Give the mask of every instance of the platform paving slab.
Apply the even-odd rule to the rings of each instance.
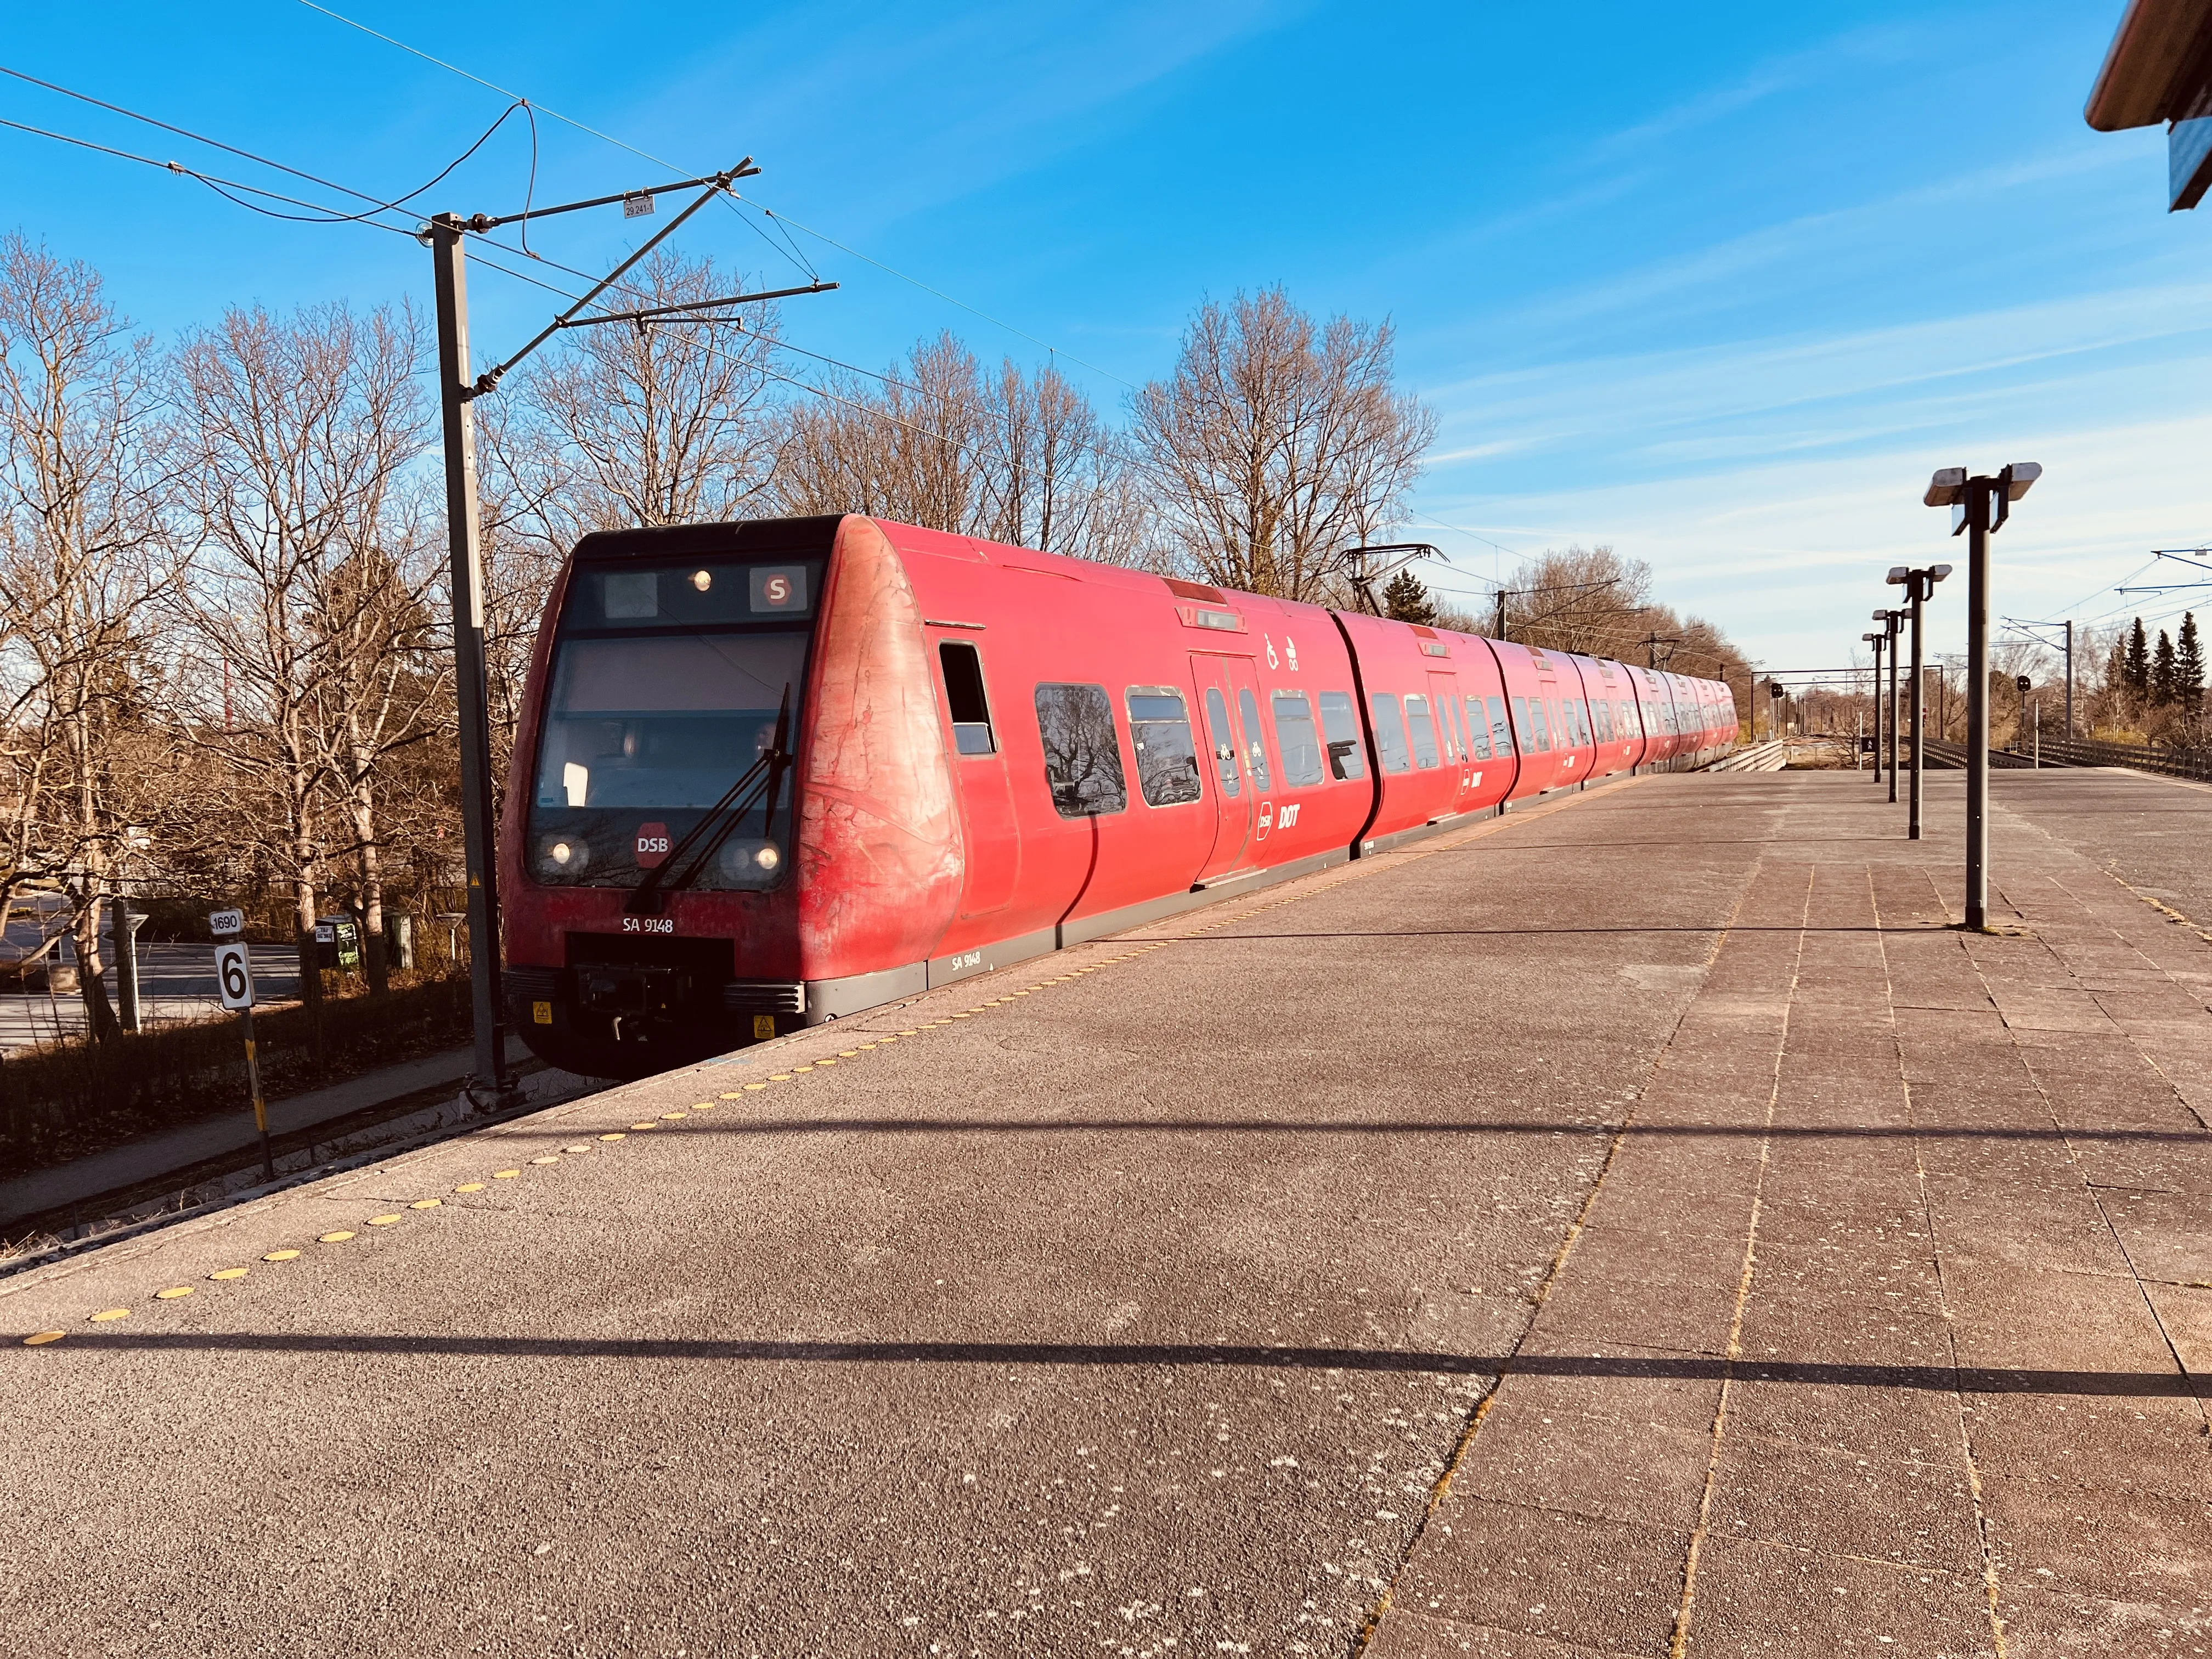
[[[1933,781],[1929,841],[1911,845],[1863,777],[1774,774],[1646,779],[1495,822],[229,1210],[0,1283],[15,1527],[0,1571],[10,1639],[38,1652],[1001,1654],[1970,1655],[2209,1651],[2203,1301],[2184,1270],[2206,1246],[2185,1201],[2212,1146],[2174,1055],[2211,1033],[2212,945],[2138,897],[2058,773],[1999,778],[1995,848],[2010,939],[1956,933],[1956,788]],[[2212,793],[2143,807],[2212,829]]]

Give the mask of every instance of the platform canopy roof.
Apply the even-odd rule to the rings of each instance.
[[[2212,4],[2206,0],[2130,0],[2087,103],[2086,117],[2092,128],[2110,132],[2206,114],[2208,83],[2212,83]]]
[[[2084,112],[2091,127],[2107,131],[2168,123],[2169,209],[2192,210],[2212,187],[2212,0],[2130,0]]]

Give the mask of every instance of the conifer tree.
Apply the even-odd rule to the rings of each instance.
[[[2175,648],[2166,630],[2160,629],[2150,673],[2149,697],[2153,704],[2162,707],[2173,703],[2177,697]]]
[[[2175,692],[2185,709],[2193,716],[2202,709],[2204,693],[2204,661],[2200,637],[2192,613],[2184,613],[2177,644],[2175,666]]]
[[[1392,576],[1382,590],[1385,614],[1395,620],[1430,626],[1437,620],[1438,610],[1423,583],[1409,570],[1401,570]]]
[[[2127,643],[2125,662],[2125,684],[2128,690],[2139,699],[2146,697],[2150,691],[2150,664],[2146,636],[2142,620],[2139,617],[2134,619]]]

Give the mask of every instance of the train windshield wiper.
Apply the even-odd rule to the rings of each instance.
[[[785,684],[771,744],[673,846],[662,863],[648,872],[625,903],[625,915],[643,916],[660,914],[666,893],[684,890],[694,883],[750,810],[756,798],[765,793],[764,830],[772,830],[783,778],[793,759],[787,750],[790,685]]]

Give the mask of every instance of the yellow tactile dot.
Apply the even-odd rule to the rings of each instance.
[[[530,1159],[532,1165],[544,1165],[555,1164],[559,1161],[559,1154],[550,1154]]]
[[[474,1182],[457,1186],[453,1190],[457,1193],[472,1193],[484,1190],[488,1183],[481,1182]]]
[[[210,1280],[218,1281],[232,1280],[246,1276],[250,1269],[243,1267],[238,1267],[213,1271],[207,1276]]]
[[[643,1131],[654,1129],[659,1127],[657,1121],[646,1121],[634,1123],[629,1127],[633,1131]]]
[[[495,1171],[492,1177],[495,1180],[506,1180],[518,1178],[522,1171],[518,1168]]]
[[[748,1091],[755,1091],[763,1090],[769,1086],[765,1081],[757,1081],[745,1084],[743,1088]]]
[[[616,1142],[626,1137],[623,1132],[613,1132],[602,1134],[597,1138],[603,1142]]]
[[[403,1215],[396,1212],[369,1218],[366,1224],[372,1226],[382,1227],[395,1224],[404,1219]]]
[[[768,1081],[776,1081],[789,1080],[792,1074],[788,1073],[772,1074]]]
[[[895,1035],[901,1036],[910,1036],[917,1034],[917,1030],[914,1029],[902,1030]]]
[[[839,1051],[839,1058],[844,1058],[855,1057],[860,1050],[854,1050]],[[862,1045],[865,1047],[872,1045]]]
[[[710,1111],[717,1109],[717,1103],[697,1103],[690,1109],[694,1113]]]
[[[265,1254],[262,1258],[266,1262],[278,1262],[297,1259],[302,1252],[296,1249],[285,1249]]]
[[[859,1049],[853,1052],[856,1053],[872,1050],[879,1045],[876,1042],[872,1042],[860,1044]]]
[[[566,1146],[562,1149],[562,1152],[572,1154],[587,1152],[590,1149],[589,1144],[576,1144]]]
[[[794,1066],[792,1069],[793,1074],[803,1073],[814,1069],[813,1064],[810,1063]]]
[[[427,1198],[422,1200],[416,1200],[410,1204],[409,1208],[420,1211],[441,1206],[442,1200],[435,1198]]]
[[[660,1115],[664,1121],[677,1121],[684,1119],[689,1115],[688,1112],[678,1110],[665,1113]]]
[[[817,1060],[815,1064],[820,1066],[830,1066],[838,1063],[836,1058],[825,1057]]]
[[[112,1308],[95,1312],[88,1317],[94,1322],[106,1322],[127,1317],[131,1310],[127,1308]]]
[[[955,1013],[951,1018],[957,1019],[972,1018],[972,1011]]]
[[[31,1334],[22,1339],[22,1346],[43,1346],[61,1340],[67,1333],[58,1330],[47,1330]]]
[[[334,1243],[351,1239],[356,1237],[355,1231],[339,1230],[319,1236],[317,1242],[327,1243]]]
[[[167,1287],[155,1292],[156,1299],[167,1300],[179,1299],[195,1293],[193,1286],[185,1285]]]

